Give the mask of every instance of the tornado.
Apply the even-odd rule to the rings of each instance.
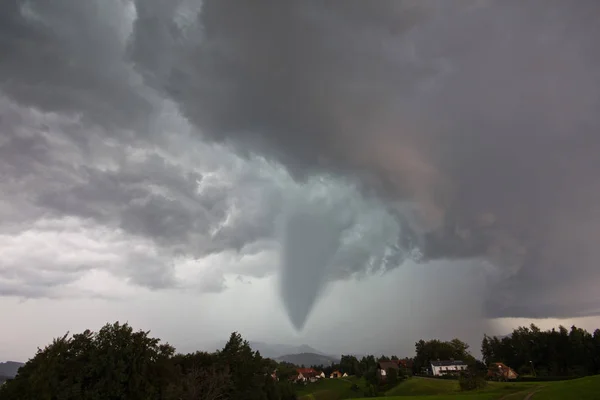
[[[340,245],[343,228],[335,216],[323,209],[318,209],[304,205],[297,205],[287,213],[283,224],[280,285],[281,296],[284,306],[292,324],[297,331],[302,331],[316,302],[324,289],[327,278],[327,270],[335,255]]]

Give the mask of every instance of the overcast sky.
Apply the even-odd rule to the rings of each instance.
[[[242,0],[4,0],[0,6],[0,314],[0,359],[25,360],[54,337],[120,320],[152,332],[185,352],[208,346],[238,330],[248,339],[279,343],[307,343],[325,352],[412,354],[416,339],[461,337],[477,347],[483,333],[505,333],[516,325],[535,321],[544,327],[575,322],[589,329],[600,327],[600,155],[600,4],[595,0],[562,1],[422,0]]]

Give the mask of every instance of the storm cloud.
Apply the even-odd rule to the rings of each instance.
[[[0,294],[55,297],[64,285],[74,285],[94,272],[126,278],[130,283],[156,290],[193,287],[212,293],[226,288],[225,274],[258,277],[274,274],[281,259],[281,291],[293,324],[301,328],[327,282],[389,271],[411,259],[423,265],[442,260],[476,262],[486,274],[489,296],[483,300],[487,317],[565,317],[598,314],[598,304],[600,212],[600,31],[598,2],[464,0],[460,1],[344,1],[122,0],[73,1],[7,0],[0,7],[0,189],[0,233],[6,239],[0,271]],[[32,252],[34,243],[56,241],[56,233],[68,230],[91,239],[83,246],[74,238]],[[57,257],[59,251],[82,253],[70,259]]]
[[[173,15],[148,12],[148,2],[140,2],[152,19],[138,18],[133,34],[132,54],[141,71],[156,88],[171,97],[206,136],[221,142],[232,142],[268,154],[282,162],[299,178],[322,170],[359,177],[392,203],[405,202],[417,205],[402,227],[415,238],[424,259],[481,258],[497,267],[498,280],[486,308],[489,316],[550,316],[587,313],[585,305],[599,300],[588,284],[598,278],[596,239],[599,233],[600,165],[599,149],[600,67],[598,4],[592,1],[572,3],[549,1],[508,2],[478,1],[285,2],[275,1],[244,2],[205,0],[195,29],[178,29]],[[168,55],[146,45],[152,37],[152,43],[169,43]]]

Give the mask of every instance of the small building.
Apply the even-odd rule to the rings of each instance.
[[[463,371],[467,370],[467,364],[461,360],[439,360],[435,361],[431,361],[430,367],[430,371],[433,376],[455,375]]]
[[[297,382],[314,382],[318,379],[320,374],[314,369],[312,368],[300,368],[296,370],[297,374],[294,380]]]
[[[397,373],[399,369],[399,364],[395,361],[380,361],[377,365],[377,375],[380,380],[385,380],[387,376],[387,371],[391,369],[396,370]]]
[[[341,372],[336,370],[337,371],[333,371],[330,375],[330,378],[338,378],[342,377],[342,373]]]
[[[512,380],[517,378],[518,374],[511,368],[500,362],[490,364],[487,374],[488,378],[499,380]]]

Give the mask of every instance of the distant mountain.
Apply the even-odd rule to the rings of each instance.
[[[316,353],[304,352],[306,353],[293,354],[289,354],[281,356],[276,358],[276,361],[284,361],[299,366],[303,365],[307,367],[315,365],[321,365],[325,366],[330,365],[334,363],[338,363],[339,359],[334,357]]]
[[[9,361],[5,362],[0,362],[0,376],[7,377],[11,378],[16,376],[17,372],[20,367],[24,365],[24,363],[16,362],[12,361]]]
[[[249,342],[252,349],[260,352],[261,356],[274,359],[287,355],[291,354],[308,353],[313,353],[317,355],[325,355],[321,352],[319,350],[315,349],[308,345],[304,344],[298,346],[296,345],[274,344],[269,344],[262,342]]]
[[[255,351],[259,351],[262,357],[276,359],[279,357],[291,354],[308,353],[313,353],[319,355],[325,355],[324,353],[306,344],[299,345],[277,344],[266,343],[257,341],[250,341],[249,343],[251,348]],[[225,341],[221,341],[214,347],[217,349],[222,349],[226,343]]]

